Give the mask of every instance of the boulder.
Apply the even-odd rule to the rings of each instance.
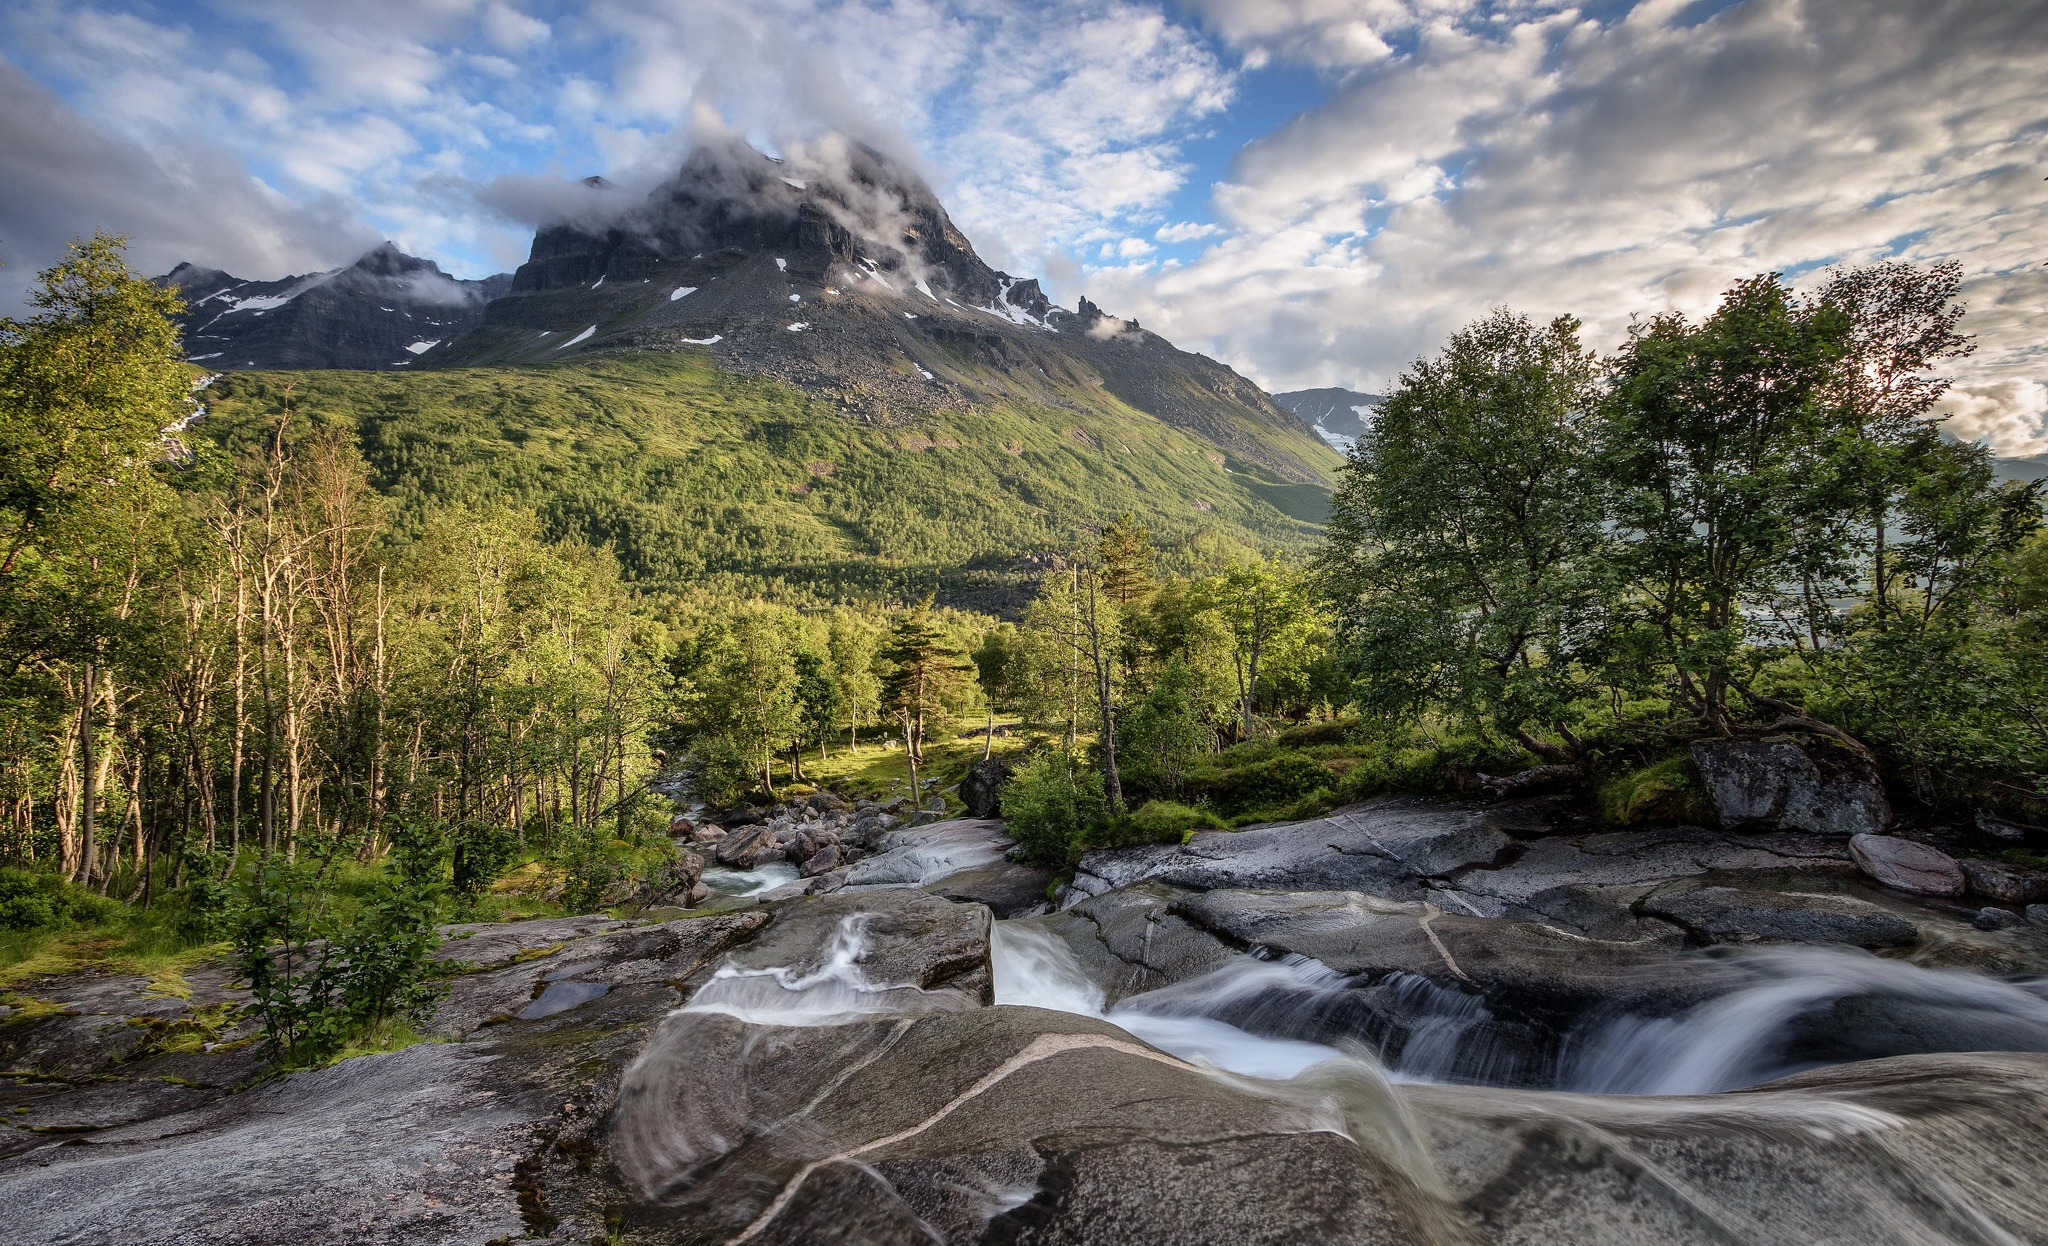
[[[742,870],[751,869],[762,862],[763,854],[771,850],[772,840],[771,827],[765,823],[757,823],[736,828],[729,828],[729,833],[718,844],[713,857],[719,865]],[[774,859],[782,859],[778,853]]]
[[[959,793],[969,815],[976,818],[993,818],[1000,815],[1000,799],[1002,790],[1011,776],[1012,768],[1007,760],[997,757],[989,757],[973,763],[961,784]]]
[[[1201,831],[1184,844],[1098,850],[1084,855],[1071,888],[1076,896],[1096,895],[1146,879],[1191,889],[1238,888],[1359,891],[1399,898],[1420,898],[1424,879],[1494,862],[1509,851],[1529,814],[1550,809],[1540,804],[1453,802],[1417,797],[1389,797],[1345,807],[1320,819],[1227,832]]]
[[[1644,912],[1682,925],[1695,942],[1705,945],[1759,943],[1836,944],[1876,949],[1911,946],[1920,939],[1914,923],[1875,903],[1851,896],[1710,886],[1688,881],[1662,886],[1640,902]]]
[[[1960,896],[1965,890],[1965,878],[1957,862],[1945,853],[1929,846],[1901,838],[1871,834],[1858,834],[1849,841],[1852,857],[1859,868],[1882,885],[1913,894],[1946,897]]]
[[[1763,737],[1699,740],[1692,745],[1692,758],[1724,829],[1777,828],[1844,836],[1883,832],[1892,814],[1874,763],[1867,754],[1825,736],[1784,734]]]
[[[2023,906],[2048,899],[2048,874],[1996,860],[1966,858],[1956,861],[1970,892],[2011,905]]]
[[[966,871],[984,868],[1001,862],[1013,844],[1001,822],[976,819],[952,819],[893,831],[874,841],[875,852],[852,867],[846,880],[850,886],[926,886]]]
[[[817,876],[839,867],[841,863],[841,850],[836,843],[822,848],[803,861],[800,870],[800,876],[808,878]]]
[[[1973,920],[1973,924],[1978,930],[1995,931],[2021,925],[2024,919],[2018,914],[2006,909],[1995,907],[1986,907],[1979,910]]]

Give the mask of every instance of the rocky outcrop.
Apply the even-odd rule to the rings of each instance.
[[[1722,826],[1728,829],[1784,829],[1843,836],[1882,832],[1890,822],[1890,808],[1875,766],[1868,754],[1825,736],[1789,733],[1762,737],[1700,740],[1692,744],[1692,757]]]
[[[1850,840],[1850,849],[1857,866],[1881,885],[1917,895],[1947,897],[1963,895],[1966,883],[1962,870],[1954,859],[1937,849],[1914,841],[1866,833]]]
[[[1956,862],[1970,892],[2006,904],[2024,906],[2048,899],[2048,874],[2002,861],[1986,859],[1963,859]]]
[[[414,367],[436,347],[482,324],[485,304],[508,291],[512,279],[505,274],[474,282],[450,277],[431,261],[404,254],[388,241],[345,268],[269,281],[250,281],[184,263],[160,280],[185,298],[187,307],[180,320],[190,360],[219,370],[332,368],[385,369]]]
[[[1908,919],[1871,901],[1847,895],[1705,885],[1689,880],[1657,888],[1640,903],[1643,912],[1681,925],[1698,945],[1785,943],[1839,945],[1875,949],[1909,947],[1919,941],[1919,929]]]
[[[1283,888],[1303,890],[1353,890],[1400,898],[1420,898],[1423,880],[1490,863],[1507,852],[1514,841],[1510,834],[1549,829],[1543,808],[1529,805],[1494,806],[1401,797],[1380,799],[1340,809],[1318,820],[1231,832],[1199,832],[1188,843],[1095,851],[1084,856],[1072,886],[1077,895],[1096,895],[1146,879],[1185,888]]]
[[[1002,790],[1010,778],[1012,767],[1005,758],[989,757],[973,763],[960,786],[960,796],[971,817],[992,818],[999,816]]]
[[[167,994],[135,976],[75,975],[16,985],[0,1030],[8,1071],[0,1197],[10,1234],[25,1241],[333,1244],[515,1241],[1042,1244],[1312,1242],[1478,1246],[1483,1243],[1897,1243],[2048,1240],[2038,1189],[2048,1170],[2048,1057],[2009,1050],[2048,1044],[2048,1015],[2028,989],[1849,952],[1757,947],[1700,954],[1681,943],[1776,938],[1869,944],[1916,901],[1882,897],[1799,837],[1532,835],[1533,812],[1406,805],[1295,825],[1311,845],[1290,855],[1272,835],[1241,859],[1213,850],[1044,918],[1121,1005],[1104,1016],[996,1004],[990,909],[898,880],[662,923],[587,917],[449,928],[438,958],[447,976],[431,1042],[259,1083],[251,1030],[228,1013],[243,997],[217,970],[199,970]],[[1590,1051],[1609,1030],[1652,1039],[1696,1021],[1712,1047],[1773,1006],[1788,1016],[1777,1066],[1852,1061],[1739,1092],[1660,1098],[1502,1088],[1557,1055],[1561,1034]],[[1497,893],[1543,903],[1574,864],[1644,911],[1633,920],[1683,937],[1593,940],[1550,921],[1447,912],[1438,902],[1481,877],[1512,876],[1534,857],[1533,873]],[[1227,1075],[1137,1039],[1141,1004],[1154,1020],[1277,1026],[1286,1037],[1344,1041],[1290,1081]],[[1337,871],[1335,845],[1403,866],[1415,898],[1170,883],[1177,869]],[[1393,1084],[1361,1047],[1405,1058],[1409,1043],[1443,1049],[1442,1074],[1493,1085]],[[885,835],[875,856],[976,844],[988,825],[947,822]],[[2005,947],[2037,933],[1964,929],[1940,941]],[[1811,891],[1782,885],[1785,863],[1810,850]],[[1828,972],[1810,981],[1774,972],[1818,959]],[[1492,830],[1508,848],[1462,865]]]

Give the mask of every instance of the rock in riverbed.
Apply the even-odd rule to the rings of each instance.
[[[1850,846],[1856,865],[1882,885],[1917,895],[1950,897],[1962,895],[1966,885],[1963,873],[1955,860],[1937,849],[1909,840],[1865,833],[1852,838]]]

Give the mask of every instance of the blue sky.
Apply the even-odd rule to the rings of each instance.
[[[838,129],[916,163],[991,263],[1044,282],[1063,304],[1085,295],[1279,389],[1328,384],[1381,388],[1451,331],[1495,306],[1582,317],[1596,346],[1614,346],[1634,314],[1703,309],[1736,278],[1773,269],[1816,280],[1829,265],[1887,256],[1962,262],[1980,351],[1957,371],[1953,428],[2011,451],[2048,452],[2048,366],[2038,329],[2048,312],[2048,0],[1175,0],[179,0],[11,0],[0,12],[0,249],[8,298],[74,234],[105,226],[130,234],[136,266],[160,271],[185,258],[256,278],[335,266],[387,236],[467,277],[511,268],[570,180],[591,173],[649,186],[678,162],[694,136],[734,128],[767,148]]]

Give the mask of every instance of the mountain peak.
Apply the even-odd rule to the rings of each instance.
[[[1006,278],[985,265],[921,177],[871,146],[837,135],[827,135],[773,157],[739,140],[700,144],[645,200],[604,221],[563,221],[544,226],[536,235],[529,260],[515,275],[514,290],[530,292],[586,285],[606,276],[615,281],[649,280],[655,267],[712,254],[775,255],[783,269],[821,280],[837,265],[864,268],[929,288],[937,287],[974,305],[991,305],[1006,291]]]
[[[434,261],[411,255],[400,249],[394,242],[386,240],[360,257],[350,266],[352,270],[379,277],[399,277],[419,273],[431,273],[437,276],[445,276]]]

